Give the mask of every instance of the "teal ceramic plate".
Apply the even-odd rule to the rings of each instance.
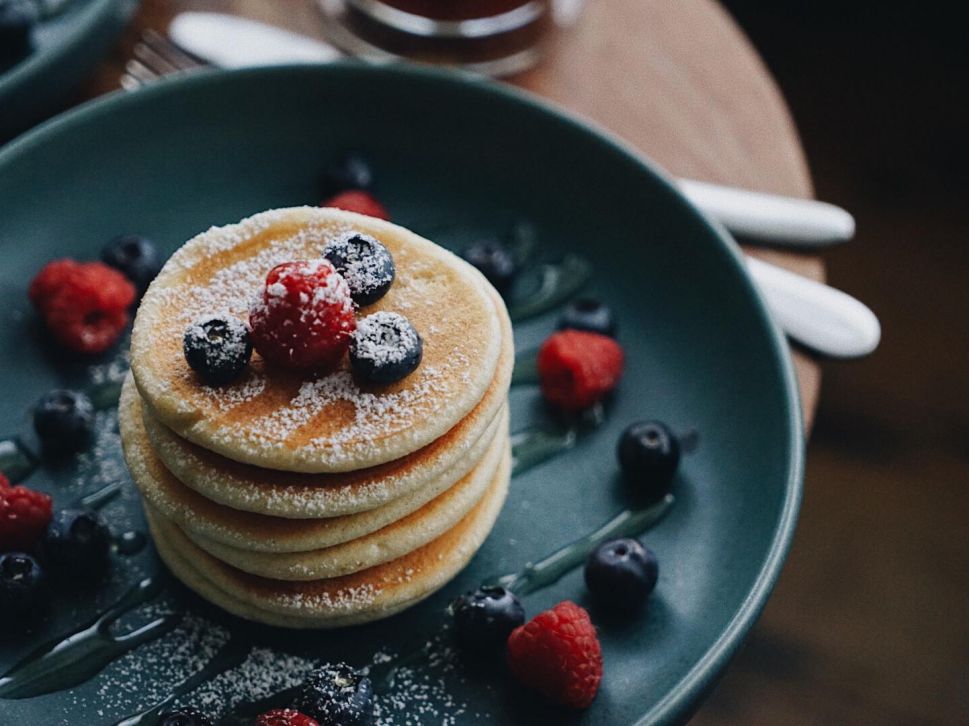
[[[146,643],[98,641],[103,649],[43,685],[73,686],[43,695],[0,702],[3,723],[109,723],[161,701],[175,688],[211,711],[291,686],[314,662],[341,659],[357,665],[411,658],[381,703],[383,717],[441,722],[625,724],[686,719],[734,653],[765,603],[791,539],[800,497],[802,442],[797,393],[786,347],[745,273],[734,246],[682,199],[661,174],[616,141],[525,96],[497,86],[432,72],[341,65],[202,74],[91,104],[36,129],[0,152],[0,361],[2,365],[3,425],[9,433],[29,430],[28,409],[51,386],[84,386],[115,377],[124,360],[77,361],[48,345],[25,297],[28,280],[53,257],[95,258],[104,241],[121,232],[144,233],[168,252],[199,231],[267,208],[318,202],[320,172],[334,156],[351,149],[366,155],[378,174],[377,191],[396,221],[456,250],[481,237],[502,236],[522,220],[532,226],[539,256],[579,255],[594,271],[584,291],[602,298],[616,309],[629,366],[602,426],[582,431],[574,448],[514,478],[508,503],[486,545],[459,577],[430,600],[388,621],[338,632],[298,634],[249,625],[206,606],[174,583],[162,579],[161,594],[121,618],[120,633],[160,618]],[[679,430],[699,431],[699,447],[683,461],[670,513],[643,537],[660,558],[661,578],[646,613],[625,623],[596,615],[607,668],[594,706],[579,714],[564,713],[529,696],[503,676],[477,673],[452,659],[442,626],[448,601],[493,574],[518,570],[606,521],[629,504],[618,478],[614,451],[618,435],[627,422],[658,417]],[[143,530],[138,501],[119,457],[115,418],[104,411],[94,451],[60,466],[46,465],[27,482],[52,492],[60,505],[117,482],[121,492],[102,509],[115,532]],[[150,546],[137,555],[115,555],[113,576],[103,585],[58,587],[50,611],[29,632],[0,642],[0,669],[6,669],[43,642],[87,623],[139,579],[160,569]],[[578,570],[524,599],[531,615],[566,598],[590,605]],[[513,430],[552,424],[534,386],[520,385],[511,394]],[[556,311],[515,324],[518,350],[533,348],[556,327]],[[186,678],[207,664],[197,691]],[[213,680],[212,673],[242,658],[246,661]]]
[[[16,65],[0,72],[0,143],[52,111],[80,84],[104,55],[138,4],[137,0],[69,0],[63,11],[39,23],[34,32],[35,51]]]

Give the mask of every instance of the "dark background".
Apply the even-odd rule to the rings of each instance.
[[[754,42],[784,92],[800,131],[819,197],[843,205],[857,215],[858,238],[827,255],[830,282],[865,300],[882,319],[884,339],[877,353],[862,362],[826,362],[817,422],[810,442],[803,512],[791,555],[774,594],[745,648],[694,721],[698,724],[969,723],[969,308],[969,34],[953,3],[725,0],[725,4]]]

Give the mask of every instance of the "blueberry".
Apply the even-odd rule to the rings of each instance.
[[[208,315],[198,319],[187,328],[183,338],[183,351],[187,363],[205,383],[215,386],[224,385],[238,377],[249,363],[253,349],[250,331],[247,325],[239,319],[225,315]]]
[[[398,313],[381,311],[359,320],[351,339],[349,352],[351,368],[358,376],[367,382],[385,384],[396,382],[413,372],[420,364],[423,352],[423,344],[420,336],[407,319]]]
[[[94,410],[90,399],[82,393],[64,389],[58,389],[49,392],[38,401],[34,409],[33,419],[34,427],[45,449],[50,452],[61,453],[80,450],[90,443],[94,421]]]
[[[70,509],[57,512],[50,523],[43,544],[43,554],[52,573],[74,579],[93,578],[103,573],[109,563],[109,554],[111,543],[110,531],[100,515],[92,510]]]
[[[203,713],[194,708],[183,708],[179,709],[166,711],[159,715],[159,726],[213,726],[213,721]]]
[[[20,1],[7,2],[7,0],[0,0],[0,68],[13,64],[30,54],[33,48],[32,32],[37,20],[37,14],[31,3]]]
[[[666,425],[658,421],[635,422],[627,427],[621,436],[617,450],[617,454],[624,478],[629,486],[640,495],[650,500],[659,499],[669,491],[680,460],[680,446],[677,438]]]
[[[293,708],[313,718],[322,726],[367,726],[373,723],[374,713],[374,699],[373,688],[370,680],[345,663],[339,663],[325,666],[311,674],[300,689],[293,703]]]
[[[507,247],[493,240],[484,240],[473,244],[464,250],[463,255],[464,259],[478,269],[502,296],[509,291],[518,271],[516,262],[512,253]]]
[[[40,601],[46,587],[46,578],[42,568],[35,558],[22,552],[11,552],[0,555],[0,614],[19,616],[29,613]]]
[[[613,610],[630,611],[640,607],[655,587],[658,576],[658,563],[654,554],[637,540],[630,538],[621,538],[602,543],[588,557],[584,571],[587,588],[599,604]]]
[[[324,172],[321,191],[324,197],[328,197],[347,190],[359,190],[370,191],[373,186],[373,176],[371,168],[360,156],[349,154],[335,160]]]
[[[601,301],[591,298],[579,298],[569,303],[564,310],[558,325],[558,329],[572,329],[596,333],[615,338],[617,327],[612,310]]]
[[[121,272],[143,293],[151,282],[158,275],[162,265],[160,256],[154,244],[146,238],[136,235],[123,235],[113,239],[102,249],[101,256],[102,261]]]
[[[352,298],[357,305],[364,306],[372,304],[385,295],[392,285],[395,275],[395,266],[392,256],[384,245],[369,235],[351,231],[327,243],[322,254],[345,279],[350,289]]]
[[[454,617],[455,637],[461,648],[471,655],[479,655],[486,658],[492,658],[503,655],[508,637],[513,630],[525,622],[525,611],[519,599],[510,591],[502,587],[492,586],[483,586],[473,592],[467,593],[456,599],[450,607]]]

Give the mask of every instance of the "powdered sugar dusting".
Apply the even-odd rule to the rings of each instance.
[[[398,313],[387,311],[380,311],[359,320],[353,338],[352,349],[362,357],[380,364],[399,363],[409,356],[411,351],[420,345],[419,335],[406,318]]]
[[[271,273],[270,277],[275,277],[275,281],[263,286],[264,294],[254,296],[250,304],[250,314],[257,312],[265,315],[271,313],[275,307],[286,304],[290,295],[286,281],[292,278],[315,277],[322,277],[322,282],[313,291],[312,299],[304,292],[300,292],[299,303],[301,307],[301,323],[311,324],[311,318],[316,315],[319,305],[336,306],[342,311],[348,313],[354,311],[348,283],[325,259],[312,259],[287,265],[278,271]]]
[[[267,383],[266,377],[260,373],[251,370],[240,382],[228,387],[219,387],[203,386],[203,390],[220,411],[228,411],[237,406],[255,398],[265,391]]]
[[[362,304],[372,303],[384,294],[394,279],[395,273],[395,265],[392,257],[384,245],[372,236],[358,232],[349,232],[338,236],[327,244],[323,252],[324,256],[331,261],[347,281],[355,300]]]
[[[246,320],[251,301],[263,290],[266,277],[270,270],[283,262],[302,261],[307,255],[307,250],[320,249],[325,242],[327,232],[321,228],[308,226],[290,237],[278,240],[253,255],[217,269],[205,284],[194,285],[188,290],[185,286],[163,287],[157,292],[163,300],[177,309],[178,319],[188,325],[194,318],[216,310],[221,310]],[[278,281],[272,288],[281,296],[285,295],[286,287]],[[230,245],[225,245],[224,252],[244,240],[228,235],[235,241]],[[317,264],[311,258],[306,264]],[[348,292],[344,281],[343,289]]]
[[[188,444],[151,419],[151,445],[177,477],[190,472],[193,484],[201,493],[238,509],[267,513],[296,514],[302,518],[350,514],[380,506],[396,494],[401,495],[412,490],[415,483],[433,480],[439,483],[451,483],[461,478],[482,455],[493,440],[504,416],[498,414],[490,421],[485,417],[452,442],[446,454],[437,454],[424,459],[422,468],[383,469],[377,477],[355,478],[351,486],[322,486],[315,484],[274,483],[242,477],[236,472],[213,466],[200,450]],[[214,529],[224,535],[239,532],[237,528],[227,529],[214,520],[206,520],[206,529]],[[181,506],[178,513],[184,518],[197,519],[196,514]]]
[[[93,693],[81,696],[74,692],[73,707],[83,706],[86,698],[96,697],[101,706],[96,711],[102,722],[110,722],[162,700],[167,697],[175,686],[203,668],[229,640],[229,631],[199,614],[188,612],[183,616],[175,629],[164,636],[122,656],[110,664],[97,678],[97,686]],[[144,606],[139,613],[141,619],[146,621],[172,613],[175,605],[167,599]]]
[[[378,584],[366,583],[362,585],[342,588],[332,593],[325,590],[313,592],[304,592],[299,590],[283,593],[275,593],[272,599],[277,605],[292,610],[300,610],[305,609],[315,612],[326,610],[337,612],[344,611],[348,613],[354,613],[365,607],[373,604],[382,589]]]
[[[373,314],[380,316],[406,310],[423,337],[432,320],[439,333],[423,340],[423,363],[399,383],[361,387],[343,358],[337,371],[298,381],[291,371],[275,368],[258,354],[241,378],[219,389],[206,388],[192,375],[170,337],[200,316],[217,310],[247,320],[252,304],[265,306],[284,296],[285,284],[265,287],[266,273],[283,262],[298,262],[321,270],[331,264],[320,255],[330,241],[359,231],[332,210],[292,209],[265,213],[227,228],[210,230],[178,251],[146,297],[136,328],[133,348],[139,387],[157,416],[182,436],[202,446],[247,463],[295,471],[338,471],[342,466],[367,467],[397,458],[425,445],[455,425],[475,405],[493,377],[501,347],[500,322],[487,290],[453,256],[402,231],[377,233],[397,259],[398,277]],[[320,287],[318,295],[337,295],[346,305],[346,280],[334,271],[332,283]],[[374,343],[374,353],[389,359],[401,354],[394,346]],[[149,341],[151,335],[162,336],[160,344]],[[445,302],[454,301],[442,318]]]
[[[490,720],[488,714],[471,711],[467,703],[453,694],[455,680],[466,684],[466,678],[457,652],[451,645],[453,637],[447,628],[443,629],[423,645],[420,658],[401,665],[393,670],[392,683],[380,692],[375,704],[375,717],[378,724],[413,726],[430,723],[451,726],[477,720]],[[383,669],[400,659],[396,655],[379,651],[372,658],[373,667]],[[476,688],[483,686],[493,692],[493,686],[475,683]]]
[[[339,453],[345,444],[362,440],[376,443],[389,434],[403,430],[417,415],[431,417],[447,408],[446,396],[434,395],[447,393],[447,380],[462,377],[452,369],[468,366],[468,358],[457,353],[449,364],[439,367],[424,365],[420,382],[395,392],[382,391],[372,392],[361,389],[349,371],[341,370],[322,377],[304,382],[288,405],[252,422],[244,430],[231,432],[235,436],[241,436],[254,448],[270,446],[291,436],[312,423],[314,419],[334,403],[342,401],[351,404],[354,412],[352,421],[326,436],[311,437],[303,445],[309,449],[326,450],[330,453]]]
[[[177,705],[191,705],[210,714],[222,714],[240,703],[260,700],[301,684],[309,674],[319,666],[320,662],[313,659],[282,653],[266,647],[255,647],[240,665],[215,677],[187,696]]]

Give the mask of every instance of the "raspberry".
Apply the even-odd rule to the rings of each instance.
[[[624,356],[621,346],[611,338],[597,333],[575,330],[565,330],[553,334],[544,343],[539,351],[537,364],[543,394],[548,401],[566,411],[578,411],[588,408],[614,389],[622,375]]]
[[[343,210],[357,213],[389,221],[390,216],[385,207],[370,194],[361,190],[349,190],[337,194],[321,203],[320,207],[332,207]]]
[[[553,701],[575,709],[587,708],[596,696],[603,673],[603,662],[600,644],[588,614],[583,608],[570,601],[564,601],[537,616],[527,623],[515,629],[508,638],[508,661],[511,671],[521,683],[542,693]]]
[[[58,259],[50,262],[38,273],[29,286],[28,293],[29,299],[39,311],[43,312],[49,301],[60,289],[81,264],[71,259]]]
[[[268,275],[262,294],[250,307],[250,320],[254,347],[269,362],[286,367],[308,370],[331,366],[337,363],[347,349],[356,326],[349,286],[326,259],[284,263],[273,268]]]
[[[314,719],[300,712],[293,709],[276,709],[259,715],[256,720],[255,726],[319,726],[318,722]]]
[[[91,354],[103,352],[115,342],[128,322],[128,309],[135,298],[135,288],[121,273],[100,262],[80,263],[69,260],[58,260],[47,265],[35,278],[29,289],[29,297],[43,316],[50,331],[61,344],[74,351]]]
[[[4,475],[0,473],[0,552],[15,550],[30,550],[45,532],[52,516],[52,501],[49,495],[29,489],[23,486],[12,486]]]

